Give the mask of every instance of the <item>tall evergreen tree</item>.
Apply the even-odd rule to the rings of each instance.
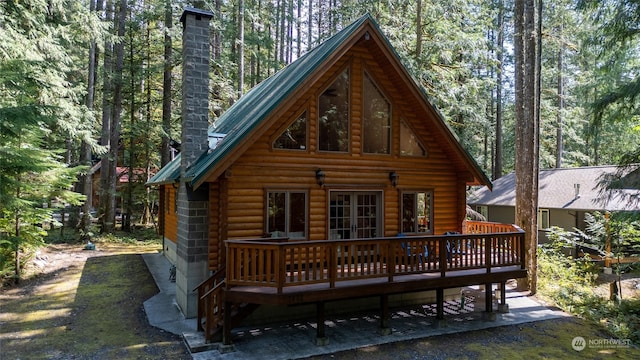
[[[603,3],[592,0],[581,0],[578,5],[588,13],[598,29],[590,44],[602,44],[600,57],[611,61],[605,63],[601,62],[598,65],[609,78],[606,86],[594,98],[592,109],[593,113],[592,124],[595,129],[605,128],[604,123],[609,122],[609,127],[621,124],[625,127],[635,129],[636,137],[640,131],[636,131],[640,126],[639,116],[640,104],[640,77],[636,76],[640,68],[640,64],[637,60],[637,54],[640,43],[640,36],[638,30],[640,23],[640,2],[633,0],[614,0]],[[637,136],[632,147],[625,150],[616,161],[619,165],[619,169],[616,173],[602,179],[601,188],[604,198],[609,199],[615,197],[622,198],[632,204],[640,204],[640,197],[634,192],[619,191],[623,189],[640,189],[640,142]],[[615,78],[610,77],[615,74]]]
[[[536,258],[537,244],[537,229],[539,150],[538,138],[539,134],[539,114],[538,110],[539,90],[539,59],[537,50],[540,46],[536,21],[540,19],[540,14],[536,15],[535,0],[516,0],[514,8],[514,37],[515,71],[516,151],[515,167],[516,181],[516,208],[515,221],[525,232],[525,252],[528,277],[525,284],[518,284],[522,287],[528,288],[532,294],[536,292],[537,262]]]
[[[87,49],[90,41],[86,34],[101,29],[89,11],[76,1],[54,0],[43,1],[0,2],[0,263],[12,256],[14,263],[15,280],[20,280],[21,254],[25,249],[40,244],[45,233],[41,224],[51,222],[53,207],[80,204],[84,197],[71,189],[81,168],[69,166],[61,155],[65,152],[66,142],[61,142],[56,139],[70,139],[83,140],[91,145],[89,113],[83,103],[84,84],[75,77],[82,72],[78,66],[88,54],[80,49]]]

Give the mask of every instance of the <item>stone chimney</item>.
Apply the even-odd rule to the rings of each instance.
[[[182,100],[181,175],[203,153],[208,150],[208,141],[207,132],[208,128],[209,60],[209,21],[213,15],[211,12],[190,8],[185,8],[180,20],[183,25],[182,86],[183,96]]]
[[[176,301],[186,318],[197,317],[197,294],[192,290],[209,276],[208,262],[208,187],[206,183],[194,190],[185,179],[185,173],[189,168],[208,148],[208,106],[209,72],[209,21],[214,15],[210,12],[186,7],[180,20],[183,25],[182,92],[181,178],[178,194],[178,220],[176,278]]]

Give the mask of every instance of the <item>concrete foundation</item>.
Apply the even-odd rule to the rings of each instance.
[[[177,262],[177,247],[176,243],[165,237],[164,240],[164,247],[163,251],[164,255],[171,264],[175,265]]]

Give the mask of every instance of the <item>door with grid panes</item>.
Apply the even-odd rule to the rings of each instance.
[[[340,239],[372,238],[381,236],[382,232],[381,223],[381,192],[359,191],[352,192],[338,191],[330,191],[329,216],[329,234],[331,240]]]

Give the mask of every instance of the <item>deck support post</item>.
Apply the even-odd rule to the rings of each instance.
[[[381,295],[380,300],[381,311],[380,318],[380,328],[379,330],[381,336],[390,335],[392,331],[389,325],[390,320],[388,295],[384,294],[386,295]]]
[[[316,346],[323,346],[328,345],[329,341],[325,333],[325,311],[324,302],[316,302],[316,314],[317,330],[315,342]]]
[[[440,328],[447,327],[447,322],[444,316],[444,289],[438,288],[436,291],[436,316],[435,327]]]
[[[507,282],[503,281],[500,284],[500,302],[498,306],[498,312],[503,313],[509,313],[509,306],[506,302],[506,283]]]
[[[223,337],[222,341],[224,346],[229,346],[232,344],[231,327],[231,322],[232,303],[225,300],[223,311]]]
[[[496,314],[493,310],[492,283],[485,283],[485,311],[482,316],[483,320],[490,321],[495,321],[496,319]]]

